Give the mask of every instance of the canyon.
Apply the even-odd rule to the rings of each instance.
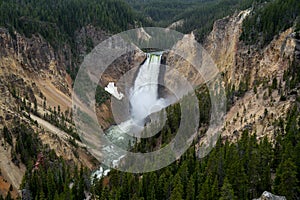
[[[76,141],[78,148],[69,143],[71,136],[43,119],[42,116],[58,110],[71,119],[72,93],[72,80],[66,69],[72,64],[71,47],[66,44],[57,50],[40,35],[33,35],[30,39],[16,32],[11,33],[6,29],[0,28],[0,37],[0,130],[5,126],[12,128],[15,121],[20,121],[26,124],[34,130],[43,143],[53,149],[57,155],[68,161],[87,167],[91,170],[96,170],[101,163],[92,156],[83,143]],[[203,46],[213,60],[223,78],[222,87],[229,89],[234,88],[238,90],[242,85],[248,88],[243,95],[233,97],[233,104],[229,107],[222,126],[216,128],[221,134],[222,138],[235,142],[239,139],[243,131],[247,130],[252,134],[256,134],[258,139],[268,136],[270,141],[274,140],[277,133],[272,124],[286,116],[287,112],[296,100],[296,95],[285,94],[286,99],[282,100],[281,95],[285,92],[278,89],[270,90],[268,86],[276,79],[276,88],[283,87],[286,83],[282,77],[292,61],[299,62],[300,48],[300,40],[296,38],[293,27],[288,28],[273,39],[271,43],[261,49],[253,45],[247,45],[240,41],[243,21],[252,10],[246,10],[216,21],[211,32],[204,41]],[[8,189],[6,182],[13,185],[13,191],[16,196],[26,170],[25,165],[16,166],[11,160],[11,147],[1,138],[0,154],[1,158],[0,167],[1,171],[0,178],[0,193],[5,194]],[[130,69],[137,67],[147,59],[147,55],[140,50],[122,56],[111,64],[100,79],[99,84],[103,89],[110,83],[115,83]],[[195,86],[200,86],[206,83],[191,64],[170,52],[162,54],[166,64],[174,68],[190,82]],[[90,48],[85,38],[90,38],[94,47],[110,35],[92,26],[87,26],[76,32],[78,41],[77,50],[83,58]],[[98,122],[105,131],[115,124],[111,108],[111,100],[109,99],[96,107]],[[184,39],[178,43],[178,48],[185,49],[191,52],[189,56],[192,60],[197,47],[195,37],[193,33],[185,35],[193,43],[185,43]],[[23,100],[34,110],[33,102],[36,102],[38,116],[26,110],[20,112],[20,105]],[[205,140],[205,137],[196,145],[198,149]],[[171,26],[180,26],[180,21]],[[68,126],[74,128],[73,124],[69,121]],[[299,94],[298,88],[293,94]],[[139,112],[134,112],[139,116]]]

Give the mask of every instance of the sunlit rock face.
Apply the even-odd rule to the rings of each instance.
[[[287,70],[291,62],[300,55],[299,39],[295,35],[293,28],[288,28],[273,39],[269,44],[264,47],[253,45],[246,45],[240,39],[244,19],[250,14],[251,10],[245,10],[230,16],[217,20],[214,24],[212,31],[205,40],[203,44],[204,49],[209,53],[217,66],[223,78],[223,85],[229,87],[234,87],[237,91],[242,84],[246,84],[248,88],[246,93],[241,97],[234,97],[234,103],[227,113],[222,132],[222,136],[232,141],[236,141],[242,132],[247,129],[252,133],[256,133],[258,139],[267,136],[270,140],[274,139],[274,127],[270,124],[280,118],[284,118],[291,105],[292,100],[283,101],[279,101],[280,95],[277,91],[273,91],[270,98],[262,98],[267,91],[260,83],[267,81],[269,85],[276,78],[279,84],[281,81],[284,86],[283,75],[285,70]],[[268,115],[264,116],[264,110],[268,110]],[[254,84],[256,88],[257,92],[254,92]]]

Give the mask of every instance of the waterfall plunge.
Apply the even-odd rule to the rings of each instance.
[[[128,146],[128,139],[123,139],[130,135],[135,135],[135,133],[140,133],[144,128],[145,123],[145,119],[151,114],[159,111],[168,105],[164,99],[158,99],[158,81],[160,70],[161,56],[162,58],[161,52],[158,53],[148,53],[145,61],[140,67],[133,86],[130,90],[129,94],[130,110],[130,119],[116,126],[111,127],[108,131],[107,134],[113,142],[118,141],[118,145],[125,146],[119,143],[124,143]]]
[[[144,121],[147,116],[154,112],[158,111],[162,108],[164,103],[162,99],[158,99],[158,79],[160,70],[161,54],[157,55],[158,54],[147,54],[147,58],[143,65],[140,68],[133,87],[130,92],[131,117],[134,122],[135,123],[140,126],[144,126]]]
[[[164,99],[158,99],[158,81],[160,70],[160,66],[162,54],[160,51],[155,53],[148,53],[145,61],[140,67],[133,86],[130,90],[130,94],[129,98],[130,104],[130,111],[131,119],[127,121],[123,122],[117,126],[113,126],[109,128],[106,134],[110,141],[119,147],[124,149],[128,148],[129,141],[135,141],[135,138],[130,135],[129,132],[141,131],[144,129],[145,119],[151,114],[159,111],[164,108],[168,106],[168,105]],[[116,151],[113,146],[108,144],[103,147],[105,154],[111,162],[113,166],[117,166],[120,161],[125,155],[121,153]],[[110,171],[107,167],[102,165],[99,170],[95,171],[92,176],[92,179],[95,175],[98,179],[105,175]]]

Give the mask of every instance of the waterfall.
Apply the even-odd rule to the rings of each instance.
[[[123,122],[117,126],[113,126],[109,128],[105,134],[109,139],[113,143],[119,147],[126,149],[130,141],[132,142],[135,141],[135,138],[127,134],[129,132],[138,127],[143,130],[145,123],[146,117],[155,112],[159,111],[166,106],[163,99],[159,99],[158,92],[158,79],[159,77],[162,52],[157,52],[153,53],[147,53],[147,57],[144,63],[140,67],[137,75],[135,79],[134,84],[129,93],[130,111],[131,119],[127,121]],[[113,149],[113,146],[108,145],[103,148],[106,155],[109,155],[111,161],[112,159],[112,165],[117,165],[121,158],[125,156],[120,154]],[[106,166],[101,166],[93,175],[99,178],[106,175],[109,171]]]
[[[145,118],[152,113],[156,111],[155,108],[159,106],[158,95],[158,80],[160,69],[161,55],[153,54],[147,54],[147,58],[144,64],[141,66],[133,87],[130,93],[131,115],[132,119],[139,125],[143,127]]]

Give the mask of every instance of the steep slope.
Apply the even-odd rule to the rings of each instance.
[[[284,74],[290,67],[292,62],[297,60],[299,41],[296,36],[295,27],[291,27],[282,32],[263,48],[256,45],[247,45],[239,39],[242,33],[243,22],[253,10],[249,9],[241,12],[237,12],[232,16],[228,16],[215,22],[212,31],[205,40],[203,46],[213,60],[223,78],[223,84],[225,88],[228,103],[227,107],[228,111],[223,127],[219,127],[223,136],[232,140],[236,140],[245,129],[256,134],[259,138],[267,135],[273,139],[276,137],[275,131],[272,124],[285,116],[295,100],[294,96],[290,96],[284,100],[282,97],[288,94],[284,89],[286,82]],[[167,64],[175,68],[192,83],[196,86],[204,83],[203,77],[199,75],[191,64],[173,54],[167,54]],[[196,52],[196,42],[194,34],[192,33],[185,36],[181,42],[176,47],[186,52],[190,52],[189,59],[193,60]]]
[[[3,145],[0,149],[1,156],[0,169],[5,180],[12,184],[15,189],[19,189],[19,187],[25,174],[26,168],[22,163],[17,167],[13,162],[12,149],[11,145],[16,146],[15,142],[8,144],[2,132],[6,126],[10,131],[14,141],[16,136],[13,130],[17,122],[33,128],[44,145],[48,145],[50,149],[54,150],[56,155],[71,163],[91,169],[95,169],[99,163],[90,154],[87,150],[85,145],[81,143],[80,139],[76,132],[72,119],[71,107],[72,103],[72,81],[69,74],[66,71],[68,64],[72,63],[71,48],[67,45],[62,49],[57,50],[39,34],[33,35],[29,38],[15,31],[12,36],[6,28],[0,28],[0,43],[1,47],[0,68],[1,95],[0,104],[0,137]],[[139,52],[126,55],[115,61],[107,70],[103,75],[99,83],[104,87],[110,82],[115,82],[129,69],[141,63],[145,56]],[[90,25],[76,32],[77,44],[78,52],[83,56],[94,46],[106,38],[108,34],[100,29]],[[112,124],[110,106],[109,100],[97,106],[97,113],[100,125],[107,129]],[[5,185],[3,196],[6,196],[7,190]],[[86,40],[91,40],[88,46]],[[126,66],[123,70],[121,66]]]
[[[252,46],[248,46],[239,40],[242,30],[242,22],[252,10],[246,10],[229,17],[219,20],[214,24],[214,28],[208,37],[205,43],[205,47],[211,55],[224,77],[226,86],[231,88],[235,88],[235,101],[228,113],[226,119],[222,134],[231,137],[235,137],[232,133],[240,132],[247,129],[261,137],[267,135],[273,138],[276,136],[271,124],[285,116],[294,100],[293,96],[285,101],[279,100],[283,93],[282,88],[285,83],[283,75],[295,59],[296,48],[298,41],[295,37],[294,28],[289,28],[283,32],[266,46],[262,49]]]
[[[69,133],[62,136],[57,128],[53,129],[44,126],[41,120],[47,115],[52,114],[54,109],[59,113],[57,117],[60,118],[64,117],[69,118],[71,102],[71,86],[68,81],[69,77],[66,72],[64,67],[66,62],[66,58],[55,52],[51,45],[38,35],[31,38],[27,38],[15,32],[16,37],[13,39],[6,29],[0,29],[1,56],[0,61],[1,92],[0,121],[1,131],[5,125],[10,131],[14,139],[16,136],[12,130],[17,122],[22,122],[33,128],[38,134],[43,144],[48,144],[57,154],[67,160],[73,161],[79,165],[82,164],[90,168],[94,168],[97,163],[89,154],[83,145],[78,141],[79,147],[78,149],[72,146],[69,141],[73,136]],[[12,184],[15,189],[19,189],[24,174],[26,169],[22,162],[19,167],[14,163],[11,155],[12,149],[8,143],[2,138],[2,146],[0,150],[2,162],[0,164],[2,174],[6,180]],[[33,116],[38,114],[40,117]],[[35,121],[39,123],[31,123]],[[66,126],[72,126],[71,124]]]
[[[67,10],[68,5],[60,1],[57,5],[59,8],[51,19],[47,13],[53,4],[49,7],[47,2],[25,1],[22,8],[13,1],[0,1],[1,16],[11,16],[5,20],[0,20],[0,24],[5,27],[0,28],[0,85],[1,89],[0,110],[0,137],[2,145],[0,149],[1,159],[0,165],[1,177],[8,184],[0,184],[0,193],[5,197],[8,191],[7,186],[12,185],[14,190],[10,192],[15,198],[26,171],[30,172],[32,167],[29,163],[23,164],[22,157],[15,152],[19,144],[19,133],[15,133],[15,127],[21,124],[31,128],[29,132],[36,132],[38,137],[45,149],[50,149],[72,166],[86,167],[90,170],[95,169],[99,164],[97,160],[89,154],[86,146],[82,144],[73,124],[71,108],[72,102],[72,82],[82,59],[89,52],[98,44],[109,36],[111,32],[120,31],[139,24],[141,18],[132,13],[129,7],[121,2],[104,1],[100,4],[96,0],[97,6],[92,7],[87,5],[82,7],[81,15],[87,15],[94,10],[93,17],[100,20],[96,22],[89,18],[72,16],[69,20],[77,19],[71,26],[67,19],[62,19],[61,15],[65,16],[66,11],[72,15],[72,10]],[[132,67],[144,58],[131,59],[135,54],[124,56],[114,63],[100,81],[103,87],[110,81],[117,80],[125,71],[119,70],[119,65],[125,65],[124,60]],[[113,123],[111,119],[110,102],[107,101],[97,107],[99,123],[106,129]],[[70,8],[80,6],[81,1],[74,1]],[[107,11],[114,8],[120,11],[111,13],[104,13],[103,9]],[[29,162],[36,162],[39,158],[33,157]],[[14,7],[21,12],[13,12]],[[10,134],[5,133],[7,127]],[[33,8],[37,12],[30,12]],[[83,23],[80,19],[86,19]],[[105,15],[104,20],[100,17]],[[63,22],[58,20],[67,20]]]

